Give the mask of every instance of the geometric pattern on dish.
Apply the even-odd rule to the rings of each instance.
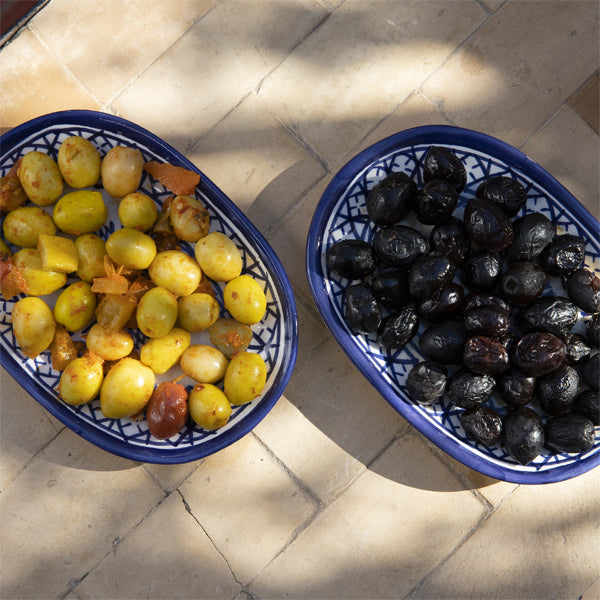
[[[370,362],[376,373],[392,387],[395,393],[407,403],[443,435],[452,437],[467,450],[492,463],[525,472],[536,472],[549,470],[578,462],[600,449],[600,430],[596,427],[596,439],[593,448],[581,455],[563,453],[554,455],[545,450],[528,465],[522,466],[505,452],[501,445],[486,448],[467,436],[460,423],[461,410],[447,404],[443,399],[430,406],[421,406],[411,401],[405,391],[406,376],[414,364],[423,359],[415,339],[402,348],[390,351],[381,347],[375,336],[354,335],[347,326],[343,314],[343,294],[348,281],[329,273],[325,260],[327,251],[335,242],[347,238],[355,238],[370,242],[377,227],[367,218],[366,199],[369,191],[390,173],[401,171],[412,177],[419,187],[423,184],[422,174],[424,156],[432,144],[418,144],[393,151],[368,165],[350,181],[331,209],[330,216],[324,227],[322,238],[321,272],[329,275],[323,281],[331,307],[348,338]],[[490,176],[511,176],[523,185],[527,194],[527,205],[517,216],[530,212],[541,212],[556,224],[558,233],[572,233],[586,240],[586,266],[600,274],[600,243],[596,232],[591,231],[577,221],[567,207],[523,173],[502,161],[483,152],[464,147],[446,144],[435,144],[451,148],[464,165],[467,173],[467,184],[460,196],[455,216],[462,217],[466,202],[473,197],[479,184]],[[554,293],[566,295],[559,280],[550,277],[543,294]],[[428,234],[432,227],[423,225],[411,214],[403,222]],[[495,398],[487,404],[502,415],[506,413],[507,406]],[[574,331],[582,329],[581,319]],[[421,324],[418,335],[426,328]]]
[[[215,431],[207,431],[191,424],[170,439],[160,441],[149,434],[146,420],[120,419],[108,419],[103,416],[98,399],[78,407],[66,405],[59,400],[56,389],[61,373],[52,369],[49,349],[32,360],[23,355],[13,335],[11,321],[12,307],[22,295],[7,301],[0,297],[0,351],[9,353],[17,358],[24,375],[34,380],[47,394],[68,411],[86,423],[108,435],[133,445],[162,450],[196,447],[206,441],[220,436],[237,425],[259,405],[260,399],[268,391],[282,366],[287,347],[285,341],[290,332],[286,330],[282,300],[271,275],[262,263],[257,249],[245,237],[219,206],[215,205],[198,186],[195,195],[208,209],[211,219],[210,230],[222,232],[231,238],[241,250],[244,263],[244,272],[256,279],[264,289],[267,299],[267,311],[260,324],[252,326],[254,335],[249,350],[261,355],[267,366],[268,379],[261,397],[250,403],[240,406],[232,406],[232,413],[228,424]],[[76,135],[88,138],[103,156],[115,145],[133,146],[140,149],[145,161],[165,162],[160,154],[124,134],[83,125],[66,124],[52,126],[37,132],[5,152],[0,158],[0,175],[5,175],[19,158],[27,152],[35,150],[48,154],[56,160],[59,146],[66,137]],[[141,183],[138,189],[154,199],[159,207],[173,194],[143,171]],[[118,203],[99,187],[108,208],[107,223],[96,233],[105,240],[119,226],[117,213]],[[221,308],[221,316],[229,316],[223,307],[222,297],[224,284],[212,283]],[[192,334],[192,343],[209,343],[207,333]],[[131,331],[138,349],[146,339],[139,330]],[[60,291],[42,298],[52,307]],[[193,257],[194,244],[181,243],[182,249]],[[157,383],[171,379],[168,374],[156,377]],[[187,378],[181,382],[190,390],[194,382]],[[64,194],[72,190],[65,185]],[[52,207],[45,209],[51,213]]]

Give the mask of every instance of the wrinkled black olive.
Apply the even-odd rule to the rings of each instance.
[[[584,415],[577,413],[569,413],[552,417],[546,422],[545,429],[545,446],[553,453],[582,453],[587,451],[593,446],[595,438],[594,423]]]
[[[562,338],[570,332],[577,322],[579,314],[577,307],[565,297],[549,295],[547,296],[542,296],[520,310],[516,315],[516,325],[525,333],[540,331],[550,333]]]
[[[487,447],[496,445],[500,440],[502,429],[502,418],[498,413],[489,407],[485,406],[475,406],[462,412],[460,418],[461,424],[467,435],[479,443]]]
[[[513,239],[514,234],[512,224],[510,220],[503,211],[498,204],[478,198],[472,198],[467,204],[464,211],[464,221],[466,229],[471,239],[484,249],[493,252],[498,252],[509,246]]]
[[[526,406],[510,410],[503,419],[503,445],[508,454],[516,460],[522,465],[526,465],[542,453],[545,439],[544,430],[544,425],[540,416],[533,410]]]
[[[411,299],[408,289],[408,271],[395,267],[377,268],[371,275],[371,288],[384,307],[395,309],[409,303]]]
[[[476,406],[484,404],[490,400],[494,392],[496,386],[495,379],[489,375],[473,373],[463,369],[461,369],[452,375],[447,383],[445,397],[451,404],[457,407],[467,409]]]
[[[567,278],[567,292],[570,298],[579,308],[588,313],[600,312],[600,277],[595,273],[584,267],[574,270]]]
[[[419,339],[419,346],[422,353],[431,360],[445,365],[460,362],[467,337],[467,334],[463,324],[457,320],[448,320],[437,323],[431,324],[421,335]]]
[[[429,239],[430,245],[432,251],[449,258],[454,264],[459,265],[463,262],[469,253],[471,245],[471,241],[468,235],[462,220],[456,217],[452,216],[445,221],[434,226],[431,231]]]
[[[537,396],[540,406],[545,413],[549,415],[556,415],[567,411],[572,405],[580,390],[580,379],[578,371],[573,367],[567,364],[563,364],[559,368],[552,372],[537,379]]]
[[[394,172],[386,177],[371,190],[367,196],[366,203],[367,214],[372,222],[382,226],[395,224],[405,217],[413,208],[418,189],[416,183],[406,174],[402,172]]]
[[[344,290],[345,310],[345,315],[346,321],[351,330],[355,334],[363,334],[376,333],[380,328],[382,317],[382,308],[369,286],[362,284],[356,284],[348,287]]]
[[[508,352],[502,343],[489,337],[481,336],[473,336],[466,341],[463,352],[463,362],[464,366],[474,372],[492,375],[498,375],[508,370],[510,365]]]
[[[510,314],[511,310],[511,307],[509,303],[501,297],[494,294],[478,292],[472,292],[467,295],[464,304],[464,310],[467,311],[473,308],[485,307],[496,307]]]
[[[461,192],[464,188],[466,184],[466,169],[460,160],[450,149],[443,147],[431,147],[425,156],[423,177],[425,182],[435,179],[440,179],[448,181],[453,185],[457,192]]]
[[[509,353],[509,357],[513,357],[516,346],[520,339],[520,335],[514,331],[510,331],[503,336],[498,339],[505,347]]]
[[[536,378],[528,375],[515,368],[511,368],[497,379],[497,387],[500,398],[509,406],[514,408],[527,405],[533,398],[535,390]]]
[[[470,254],[461,265],[460,276],[461,280],[468,286],[474,290],[485,291],[491,290],[499,279],[502,268],[502,263],[497,254],[483,251]]]
[[[582,334],[576,333],[569,333],[564,339],[566,350],[566,356],[565,360],[570,364],[577,364],[582,362],[590,356],[592,351],[591,347],[586,338]]]
[[[544,269],[549,275],[556,276],[566,275],[581,266],[585,257],[585,243],[583,239],[577,236],[570,234],[556,235],[553,240],[548,244],[540,256],[540,263]]]
[[[415,203],[415,211],[418,221],[427,225],[434,225],[439,224],[448,219],[454,211],[458,202],[458,196],[456,190],[449,182],[443,180],[435,179],[428,182],[418,191]]]
[[[370,244],[362,240],[356,239],[346,239],[335,243],[328,250],[326,256],[327,266],[336,274],[340,276],[351,280],[360,279],[367,275],[374,269],[375,263],[373,252]]]
[[[600,347],[600,312],[596,312],[585,322],[587,338],[591,344],[595,347]]]
[[[408,268],[420,256],[429,252],[429,243],[427,237],[412,227],[401,225],[397,225],[377,230],[373,237],[372,246],[377,256],[388,266]]]
[[[408,305],[388,316],[382,322],[379,338],[383,346],[387,348],[400,348],[410,341],[417,333],[419,326],[419,319],[415,309],[412,305]]]
[[[470,333],[485,336],[502,337],[508,332],[510,324],[510,313],[505,309],[499,306],[488,305],[482,306],[474,306],[463,311],[463,318],[465,327]]]
[[[428,255],[418,257],[411,267],[408,278],[410,294],[416,298],[423,299],[431,297],[434,293],[452,280],[455,270],[455,266],[446,256]]]
[[[554,225],[546,216],[541,213],[529,213],[513,221],[514,239],[506,251],[507,257],[514,261],[531,260],[540,255],[543,250],[553,239],[556,233],[556,229]]]
[[[511,264],[502,274],[500,278],[500,289],[503,296],[511,302],[522,304],[531,303],[542,294],[547,280],[545,271],[537,264],[527,261],[521,261]]]
[[[596,426],[600,425],[600,392],[596,390],[586,389],[579,394],[573,403],[572,410],[581,413],[591,420]]]
[[[513,217],[525,206],[527,199],[525,188],[516,180],[510,177],[504,176],[496,176],[487,179],[479,185],[476,191],[477,197],[483,199],[493,202],[499,205],[508,217]]]
[[[450,282],[437,291],[429,298],[423,300],[417,304],[417,312],[424,318],[430,321],[438,321],[449,317],[458,312],[461,307],[464,296],[464,290],[462,286],[453,282]]]
[[[581,363],[578,367],[581,376],[587,385],[594,390],[598,391],[600,388],[600,354],[596,353]]]
[[[409,397],[415,402],[422,405],[427,405],[431,404],[443,395],[445,390],[448,376],[448,372],[446,367],[430,361],[421,361],[413,366],[406,379],[406,387]]]
[[[564,343],[558,338],[552,334],[541,332],[535,332],[524,335],[516,345],[514,351],[514,364],[521,370],[528,375],[538,377],[551,372],[558,368],[564,361],[566,354],[566,348]]]

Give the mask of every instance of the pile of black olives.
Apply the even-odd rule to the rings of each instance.
[[[460,422],[467,436],[484,446],[502,445],[506,453],[524,466],[546,450],[552,453],[584,453],[594,445],[596,426],[600,425],[599,381],[600,305],[600,277],[585,266],[585,240],[575,235],[560,232],[543,213],[523,212],[527,200],[526,189],[512,176],[490,176],[471,193],[467,189],[466,167],[449,148],[434,145],[424,156],[421,187],[406,173],[393,172],[369,191],[366,201],[367,214],[373,226],[371,240],[343,239],[330,247],[325,258],[331,275],[349,280],[344,292],[344,315],[350,330],[356,335],[375,336],[383,348],[394,351],[415,339],[425,360],[414,365],[406,379],[406,391],[413,402],[426,406],[443,399],[448,405],[461,410]],[[461,193],[465,194],[464,216],[459,219],[455,214]],[[546,284],[554,277],[564,293],[557,295]]]

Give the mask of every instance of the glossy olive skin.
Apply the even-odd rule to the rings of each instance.
[[[377,333],[380,327],[382,318],[382,307],[368,285],[360,283],[347,287],[344,292],[345,312],[346,321],[351,330],[355,334],[362,334]]]
[[[420,316],[429,321],[433,322],[448,318],[458,312],[461,308],[464,297],[464,288],[456,283],[450,282],[435,292],[432,296],[421,301],[417,305],[417,311]]]
[[[146,412],[146,418],[149,430],[152,435],[159,439],[165,439],[171,437],[180,431],[184,426],[188,419],[187,391],[183,385],[169,382],[163,382],[156,387],[150,399]]]
[[[502,337],[508,332],[510,325],[510,312],[501,306],[487,305],[482,306],[474,306],[463,312],[463,318],[466,329],[472,334],[485,336]]]
[[[540,255],[545,248],[554,238],[556,234],[556,230],[555,226],[546,216],[541,213],[529,213],[513,221],[514,239],[506,251],[507,257],[514,261],[531,260]]]
[[[385,347],[391,349],[397,349],[407,344],[416,334],[420,324],[418,316],[414,306],[408,305],[393,313],[384,319],[381,326],[379,337],[381,344]]]
[[[463,352],[463,365],[474,372],[496,376],[508,370],[510,366],[509,355],[504,345],[500,342],[492,338],[483,336],[473,336],[466,341]]]
[[[572,405],[580,390],[580,379],[578,371],[573,367],[567,364],[563,364],[556,370],[537,379],[537,396],[540,406],[545,413],[549,415],[554,415],[566,412]]]
[[[547,280],[546,272],[538,265],[529,261],[522,261],[511,264],[502,274],[500,280],[500,290],[503,296],[510,302],[520,304],[527,304],[532,302],[542,294]]]
[[[476,252],[468,256],[461,265],[460,276],[462,282],[473,290],[484,291],[488,291],[493,288],[500,277],[502,269],[502,262],[497,254],[491,252],[483,251],[481,252]]]
[[[445,221],[434,226],[430,233],[429,240],[431,251],[447,257],[456,265],[460,265],[467,258],[472,244],[462,220],[456,217],[452,216]]]
[[[579,394],[575,400],[572,407],[573,411],[579,412],[591,420],[596,426],[600,425],[600,393],[596,390],[586,389]]]
[[[467,339],[467,333],[461,321],[457,320],[447,320],[437,323],[431,324],[421,335],[418,342],[421,351],[428,359],[439,363],[445,365],[459,362],[462,356],[464,345]]]
[[[543,450],[545,438],[544,431],[544,425],[540,416],[527,406],[519,408],[513,409],[509,411],[503,420],[503,446],[507,453],[522,465],[526,465],[539,455]]]
[[[581,363],[591,356],[592,348],[586,337],[578,333],[570,333],[563,338],[566,348],[566,355],[565,360],[570,364],[577,364]]]
[[[415,202],[415,211],[418,221],[427,225],[434,225],[442,223],[450,217],[456,208],[458,201],[458,195],[453,185],[446,181],[439,179],[434,179],[427,182],[418,192]]]
[[[582,378],[586,385],[587,385],[592,389],[598,391],[600,388],[600,353],[596,353],[587,359],[580,365],[578,365],[579,371]]]
[[[385,267],[383,268],[377,268],[371,275],[370,281],[372,290],[383,306],[390,308],[396,308],[407,304],[412,300],[408,290],[408,271],[397,267]]]
[[[451,376],[446,387],[445,398],[454,406],[467,409],[484,404],[490,400],[494,392],[496,386],[494,378],[490,375],[473,373],[463,369],[460,369]]]
[[[559,367],[564,361],[566,354],[566,348],[564,343],[558,338],[552,334],[541,332],[535,332],[523,336],[516,345],[514,352],[513,363],[521,370],[528,375],[536,377],[544,375],[553,371]]]
[[[412,227],[401,225],[398,225],[380,229],[373,235],[372,245],[376,255],[388,266],[395,267],[409,268],[418,257],[425,254],[429,251],[429,243],[427,237]]]
[[[547,332],[562,338],[568,334],[575,325],[578,319],[579,312],[576,306],[566,298],[552,295],[541,297],[531,303],[520,310],[516,316],[516,325],[525,333],[536,331]]]
[[[525,206],[527,199],[525,188],[517,181],[511,177],[503,176],[496,176],[487,179],[478,186],[476,193],[478,198],[487,200],[495,203],[499,205],[508,217],[513,217]]]
[[[402,172],[394,172],[386,177],[371,190],[367,196],[366,203],[367,214],[373,223],[383,226],[395,224],[405,217],[413,208],[418,189],[416,183],[406,174]]]
[[[413,264],[410,270],[408,280],[410,295],[416,298],[423,299],[431,297],[434,293],[452,280],[455,270],[455,266],[446,256],[426,255],[418,258]]]
[[[533,399],[535,391],[536,378],[528,375],[515,368],[510,368],[507,372],[503,373],[497,380],[497,388],[500,398],[509,406],[515,408],[527,405]]]
[[[466,184],[466,170],[462,162],[449,148],[434,146],[429,149],[424,160],[423,175],[424,181],[428,182],[435,179],[439,179],[447,181],[453,185],[457,192],[461,192],[464,188]]]
[[[475,406],[462,412],[460,416],[461,425],[469,437],[473,439],[477,442],[487,447],[496,445],[500,441],[502,430],[502,418],[498,413],[489,407],[485,406]]]
[[[586,334],[590,344],[597,348],[600,346],[600,311],[592,315],[586,322]]]
[[[578,413],[568,413],[552,417],[546,422],[545,429],[545,446],[553,453],[582,453],[587,451],[593,446],[595,439],[594,423],[590,419],[583,415]]]
[[[443,396],[446,386],[448,378],[448,370],[443,366],[431,361],[421,361],[414,365],[408,374],[406,381],[406,387],[409,397],[415,402],[422,405],[430,405],[438,399]]]
[[[585,257],[585,243],[583,239],[577,236],[570,234],[556,235],[553,240],[546,246],[540,257],[540,263],[546,272],[552,276],[561,276],[566,275],[578,268],[582,265]]]
[[[482,292],[470,292],[465,299],[464,306],[465,311],[471,310],[472,308],[487,307],[496,307],[510,314],[511,312],[511,307],[509,303],[501,297],[494,294]]]
[[[567,282],[566,286],[569,297],[576,305],[584,311],[590,313],[595,313],[600,311],[600,277],[595,273],[584,267],[574,270],[567,278]]]
[[[326,262],[329,269],[334,273],[340,276],[351,280],[360,279],[364,277],[373,271],[375,264],[374,254],[371,245],[366,241],[355,239],[347,239],[334,243],[328,250],[326,256]]]
[[[514,235],[512,223],[497,203],[478,198],[473,198],[467,203],[464,213],[464,220],[466,229],[471,239],[484,249],[493,252],[498,252],[509,246],[513,240]]]

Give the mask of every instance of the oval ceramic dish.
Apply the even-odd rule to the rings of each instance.
[[[55,390],[61,374],[52,368],[49,350],[32,360],[26,358],[19,349],[12,332],[11,313],[18,296],[8,301],[1,299],[0,334],[1,363],[23,388],[54,416],[82,437],[103,449],[127,458],[146,462],[170,464],[187,462],[201,458],[224,448],[248,433],[270,411],[287,385],[296,360],[298,330],[295,300],[285,271],[271,247],[237,207],[205,176],[188,160],[172,147],[143,128],[115,116],[91,111],[66,111],[49,114],[32,120],[13,129],[0,138],[0,174],[4,176],[26,151],[37,150],[50,154],[56,161],[59,145],[67,136],[78,135],[89,139],[103,156],[115,145],[133,146],[141,150],[145,161],[167,162],[200,173],[201,179],[194,196],[207,207],[211,218],[210,230],[223,232],[231,238],[241,250],[244,258],[244,272],[255,278],[265,290],[268,310],[262,321],[252,327],[254,335],[249,350],[262,356],[268,368],[268,379],[262,395],[251,403],[234,407],[228,425],[216,431],[206,431],[190,423],[178,434],[166,440],[159,440],[150,435],[145,420],[107,419],[102,415],[98,399],[80,407],[70,406],[59,400]],[[154,199],[159,207],[171,193],[144,171],[139,189]],[[105,225],[98,233],[104,239],[120,225],[117,214],[118,202],[102,190],[109,214]],[[192,343],[209,343],[206,332],[192,335]],[[138,349],[144,340],[143,335],[137,330],[133,334]],[[222,285],[212,284],[222,307]],[[193,256],[193,245],[182,243],[182,249]],[[56,295],[43,297],[52,307]],[[172,379],[170,371],[156,381]],[[182,381],[189,389],[194,382],[188,379]]]
[[[405,390],[406,377],[413,365],[423,359],[416,338],[400,350],[388,351],[381,347],[375,336],[353,335],[343,319],[343,292],[349,281],[329,274],[326,265],[326,252],[333,243],[345,238],[357,238],[370,242],[375,229],[366,213],[366,198],[369,190],[391,172],[402,171],[412,177],[418,185],[422,185],[423,158],[430,146],[444,146],[453,150],[467,168],[467,184],[454,215],[461,217],[467,200],[472,197],[482,180],[495,175],[508,175],[517,179],[526,188],[528,199],[524,212],[543,212],[557,225],[557,231],[581,235],[586,241],[586,267],[600,272],[599,224],[570,193],[543,169],[521,152],[503,142],[480,133],[450,126],[423,126],[395,134],[369,147],[345,165],[333,178],[317,206],[307,239],[306,266],[311,293],[323,319],[342,349],[383,397],[416,428],[444,451],[467,466],[491,477],[512,482],[533,484],[555,482],[576,476],[596,466],[600,461],[600,428],[596,427],[596,442],[586,454],[551,454],[546,451],[526,466],[521,465],[506,453],[500,445],[487,448],[467,437],[460,423],[460,409],[450,406],[443,400],[426,407],[411,402]],[[557,280],[550,280],[544,294],[554,291],[566,296]],[[427,233],[431,228],[418,223],[414,216],[403,221]],[[507,407],[500,401],[493,401],[489,404],[503,415]],[[425,329],[421,323],[419,334]]]

